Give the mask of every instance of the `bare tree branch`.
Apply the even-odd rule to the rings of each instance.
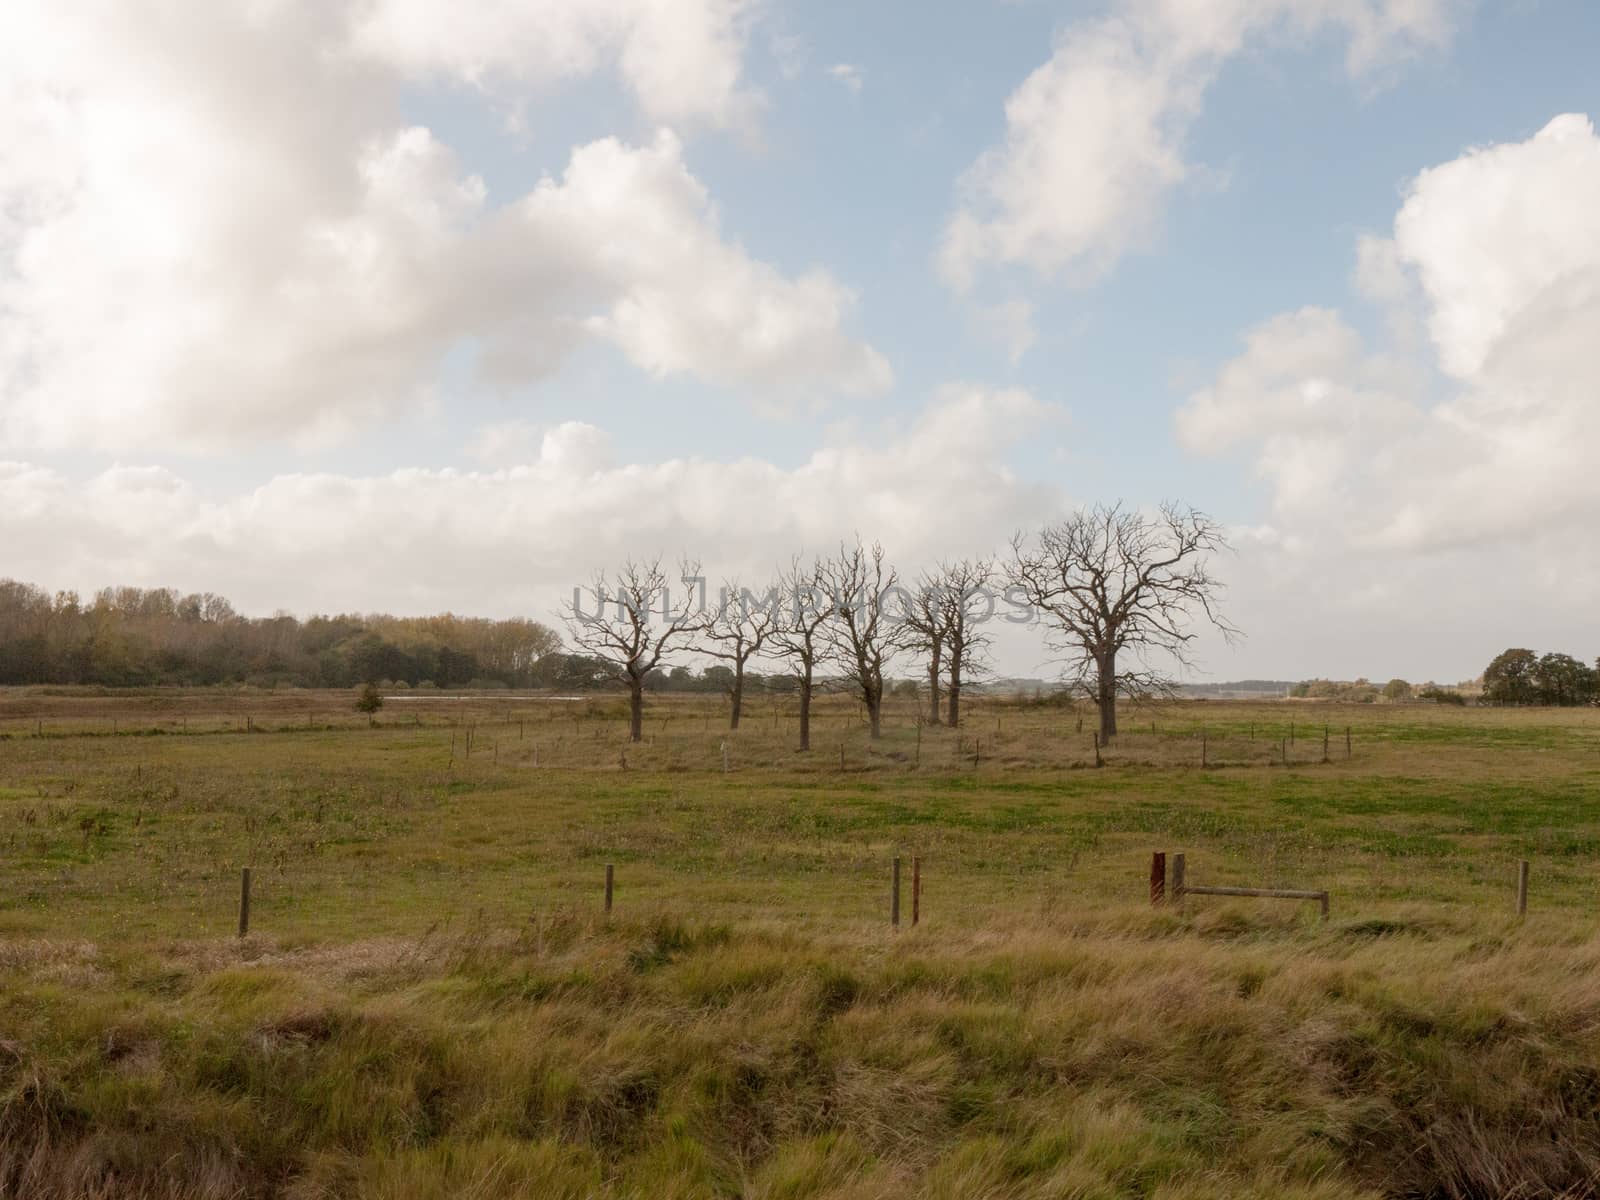
[[[680,561],[678,575],[685,592],[682,607],[672,604],[669,575],[658,557],[648,560],[627,559],[613,574],[597,570],[588,589],[588,603],[577,589],[562,616],[572,642],[602,662],[608,677],[629,689],[632,741],[641,742],[644,680],[662,663],[669,650],[688,646],[700,625],[702,615],[695,607],[694,585],[703,585],[697,562]]]
[[[868,715],[872,739],[880,738],[885,668],[902,647],[897,639],[902,627],[888,609],[900,592],[897,573],[887,561],[881,544],[864,545],[858,537],[854,545],[841,544],[839,555],[824,560],[819,565],[820,577],[833,603],[832,619],[824,626],[831,657],[837,662],[846,678],[860,694]]]
[[[762,651],[778,622],[782,602],[780,588],[771,584],[766,593],[758,596],[745,589],[737,579],[725,581],[720,592],[718,604],[707,612],[696,628],[702,639],[699,649],[703,654],[730,663],[733,671],[733,680],[729,687],[730,709],[730,729],[738,730],[742,714],[745,672],[748,662]]]
[[[991,558],[977,558],[941,563],[937,573],[944,616],[948,677],[948,723],[957,728],[960,722],[960,704],[964,683],[985,672],[991,639],[983,627],[993,615],[994,598],[991,590],[998,571]]]
[[[810,710],[815,687],[815,671],[828,649],[824,628],[833,616],[833,598],[828,594],[822,562],[815,560],[805,565],[797,555],[780,577],[779,587],[782,606],[766,640],[774,656],[789,661],[791,673],[798,683],[800,703],[799,722],[800,751],[810,751]]]
[[[1193,666],[1188,653],[1199,623],[1209,624],[1231,641],[1239,632],[1222,616],[1218,605],[1225,588],[1209,571],[1209,557],[1228,547],[1220,525],[1199,511],[1166,502],[1155,515],[1099,504],[1042,529],[1032,544],[1014,538],[1008,576],[1049,623],[1048,644],[1063,656],[1064,678],[1071,689],[1091,697],[1099,707],[1102,738],[1109,740],[1116,732],[1115,698],[1171,694],[1175,680],[1159,665],[1167,661],[1182,669]]]

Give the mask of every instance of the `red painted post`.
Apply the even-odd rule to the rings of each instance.
[[[1150,876],[1150,898],[1152,906],[1159,906],[1164,903],[1166,880],[1166,857],[1165,852],[1153,852],[1152,857]]]

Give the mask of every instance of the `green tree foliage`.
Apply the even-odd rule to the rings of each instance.
[[[527,619],[496,621],[445,615],[403,619],[383,614],[315,616],[303,621],[281,614],[266,618],[243,618],[224,598],[210,594],[182,595],[170,589],[105,588],[86,603],[73,592],[51,594],[29,584],[0,579],[0,684],[197,685],[238,683],[349,687],[376,680],[455,687],[473,684],[540,686],[543,664],[560,649],[559,637],[548,627]]]
[[[1291,689],[1291,695],[1296,698],[1309,699],[1334,700],[1346,702],[1369,703],[1375,702],[1379,695],[1379,689],[1364,677],[1353,681],[1337,681],[1325,679],[1314,679],[1300,682]]]
[[[1413,689],[1410,683],[1404,679],[1394,678],[1385,685],[1382,693],[1385,699],[1391,702],[1399,702],[1410,700],[1413,694]]]
[[[1539,656],[1529,649],[1513,648],[1499,654],[1485,670],[1483,700],[1488,703],[1512,705],[1535,704],[1566,707],[1593,705],[1600,701],[1600,661],[1593,668],[1570,655],[1552,652]]]
[[[1484,698],[1486,702],[1498,704],[1528,704],[1536,701],[1533,677],[1537,664],[1537,657],[1532,650],[1521,648],[1512,648],[1504,651],[1493,659],[1484,672]]]
[[[371,715],[381,710],[384,705],[384,699],[379,689],[375,683],[369,682],[362,687],[356,703],[356,709],[360,712]]]
[[[1584,663],[1568,655],[1559,653],[1547,653],[1539,659],[1532,674],[1532,683],[1538,703],[1559,706],[1586,706],[1595,703],[1600,686],[1595,670]]]

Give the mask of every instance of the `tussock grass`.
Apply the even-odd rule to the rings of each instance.
[[[1129,908],[1103,928],[1074,924],[875,939],[734,932],[685,917],[583,922],[559,948],[521,933],[462,930],[413,946],[355,947],[350,963],[268,945],[254,962],[216,963],[211,946],[116,963],[95,991],[61,988],[15,962],[6,968],[0,1013],[11,1036],[0,1056],[0,1194],[23,1196],[889,1196],[1582,1196],[1600,1171],[1600,938],[1568,929],[1521,937],[1450,931],[1405,946],[1339,927],[1309,933],[1239,909],[1189,922]],[[375,983],[370,959],[388,958],[392,973]]]

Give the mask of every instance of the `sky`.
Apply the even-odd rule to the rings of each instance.
[[[989,552],[1085,503],[1193,504],[1226,526],[1233,549],[1216,564],[1241,641],[1201,640],[1198,677],[1468,679],[1506,645],[1600,654],[1593,596],[1600,592],[1600,135],[1600,7],[1583,0],[965,0],[203,0],[9,0],[0,73],[0,574],[54,589],[133,585],[221,592],[247,613],[376,610],[554,618],[574,586],[629,556],[693,556],[710,576],[754,580],[859,533],[912,573],[942,557]],[[1007,630],[996,665],[1007,674],[1047,674],[1035,632]]]

